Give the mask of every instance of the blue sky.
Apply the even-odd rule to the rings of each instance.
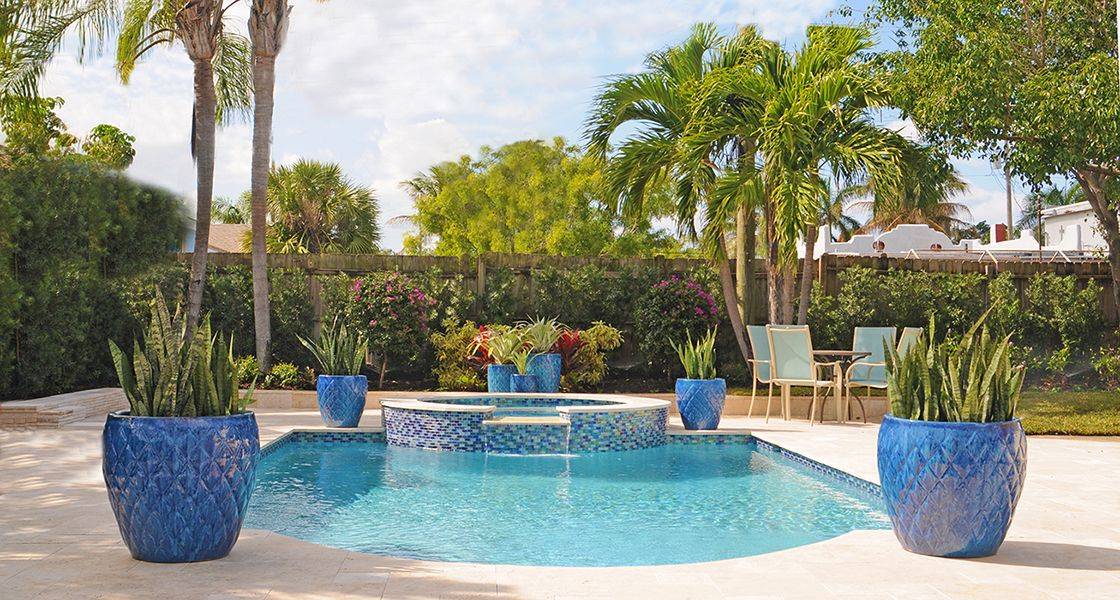
[[[768,37],[796,45],[808,23],[825,21],[841,0],[755,0],[725,1],[649,0],[574,1],[538,0],[413,0],[408,2],[333,0],[328,3],[294,0],[288,41],[278,63],[273,159],[285,163],[301,157],[339,162],[354,180],[374,187],[381,202],[384,221],[412,210],[398,183],[438,161],[454,159],[485,144],[494,146],[522,139],[562,136],[578,141],[589,102],[605,76],[639,69],[645,53],[682,39],[695,21],[713,21],[729,29],[738,24],[757,23]],[[80,63],[65,53],[51,65],[42,92],[66,98],[60,115],[79,136],[100,122],[114,123],[136,136],[137,158],[129,174],[193,197],[193,167],[189,154],[191,67],[181,48],[155,51],[137,70],[127,88],[116,81],[109,56]],[[234,197],[249,187],[251,127],[246,123],[229,125],[218,134],[216,195]],[[962,200],[971,207],[974,220],[1003,220],[1003,178],[981,159],[957,162],[972,187]],[[398,250],[405,227],[383,224],[385,246]],[[899,129],[907,126],[888,113],[882,119]],[[243,29],[244,13],[234,11],[234,26]]]

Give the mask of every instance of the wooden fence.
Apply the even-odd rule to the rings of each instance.
[[[382,271],[417,272],[437,271],[449,278],[462,276],[465,284],[481,297],[485,294],[488,271],[508,270],[517,277],[521,289],[526,289],[530,302],[535,295],[534,273],[542,269],[570,270],[593,265],[603,270],[608,276],[632,269],[652,269],[661,274],[683,273],[708,263],[702,259],[573,257],[487,253],[477,257],[324,254],[320,255],[268,255],[269,267],[306,270],[309,274],[357,274]],[[1040,272],[1075,276],[1082,282],[1095,281],[1102,287],[1101,306],[1107,322],[1116,324],[1118,312],[1112,296],[1112,283],[1108,263],[1104,261],[1059,262],[1003,260],[999,262],[954,257],[942,259],[922,258],[844,256],[826,255],[817,261],[817,273],[826,293],[835,294],[839,288],[839,272],[857,266],[885,272],[891,269],[953,274],[978,273],[992,278],[1001,273],[1010,273],[1021,294],[1029,278]],[[763,322],[766,314],[766,278],[759,260],[751,295],[750,315],[752,322]],[[251,264],[250,254],[212,253],[209,257],[211,266],[247,266]],[[179,254],[179,261],[188,262],[191,254]]]

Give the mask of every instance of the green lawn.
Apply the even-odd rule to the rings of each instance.
[[[1120,393],[1113,391],[1030,391],[1023,392],[1019,407],[1019,413],[1028,434],[1095,435],[1120,435]]]

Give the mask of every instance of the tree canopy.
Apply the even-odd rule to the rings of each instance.
[[[442,255],[475,255],[487,252],[545,253],[561,255],[643,255],[680,253],[681,247],[670,235],[652,229],[649,215],[627,221],[617,218],[603,203],[601,164],[558,136],[551,143],[535,140],[518,141],[498,148],[482,147],[476,157],[464,156],[457,161],[441,163],[401,184],[414,200],[415,214],[407,217],[418,231],[405,237],[404,249],[408,253],[432,252]],[[667,211],[667,198],[660,205]]]

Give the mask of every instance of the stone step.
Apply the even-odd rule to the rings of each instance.
[[[568,419],[558,416],[501,416],[482,421],[483,425],[501,426],[516,425],[566,426],[570,424]]]

